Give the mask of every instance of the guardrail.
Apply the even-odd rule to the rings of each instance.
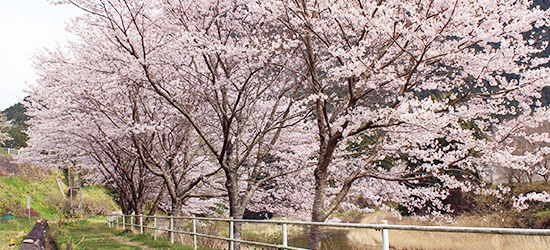
[[[22,152],[20,150],[12,148],[6,148],[0,147],[0,154],[7,154],[18,155]]]
[[[294,247],[288,245],[288,225],[317,226],[339,228],[373,229],[382,231],[382,250],[389,250],[389,243],[388,230],[424,231],[429,232],[465,233],[488,234],[515,235],[542,236],[550,236],[550,229],[499,228],[475,227],[428,226],[404,225],[389,225],[386,220],[382,220],[380,224],[340,223],[289,221],[283,218],[282,220],[261,220],[212,218],[198,217],[156,216],[138,215],[108,215],[107,222],[110,228],[116,226],[117,230],[121,225],[124,230],[129,225],[133,231],[137,226],[142,234],[146,228],[154,231],[154,239],[157,240],[158,231],[170,232],[171,243],[174,243],[174,235],[175,233],[193,236],[193,241],[194,249],[197,249],[197,237],[203,237],[221,240],[228,241],[230,250],[234,250],[234,242],[252,245],[277,248],[279,249],[308,250],[304,248]],[[282,240],[281,244],[275,244],[237,239],[234,236],[234,229],[235,223],[251,223],[276,224],[281,225],[282,235]],[[220,236],[197,233],[197,221],[220,221],[229,223],[229,237],[224,237]],[[174,220],[189,220],[192,224],[192,231],[183,231],[174,229]],[[158,224],[158,219],[164,219],[169,220],[169,228],[160,228]],[[144,218],[153,218],[153,227],[144,224]]]

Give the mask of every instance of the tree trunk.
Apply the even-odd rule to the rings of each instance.
[[[315,250],[320,250],[321,248],[321,242],[323,234],[323,227],[319,226],[311,226],[309,240],[308,248]],[[312,221],[317,222],[324,222],[324,219],[320,216],[312,215]]]
[[[320,171],[317,168],[315,175],[316,182],[315,193],[312,211],[312,222],[324,222],[326,218],[325,213],[325,208],[324,201],[325,203],[326,176],[326,172]],[[321,247],[321,243],[323,228],[319,226],[311,226],[308,248],[315,250],[319,250]]]
[[[240,198],[240,192],[238,184],[238,177],[237,173],[231,172],[227,172],[226,175],[227,178],[226,183],[226,187],[228,192],[230,211],[230,216],[235,219],[242,219],[244,214],[244,206]],[[234,227],[233,230],[235,239],[240,239],[242,234],[242,223],[234,223]],[[240,244],[236,242],[234,244],[234,250],[240,250]]]
[[[312,212],[312,222],[324,222],[329,215],[325,208],[326,194],[326,188],[328,180],[328,167],[331,162],[335,148],[341,138],[341,134],[331,136],[326,134],[321,134],[319,161],[314,172],[315,182],[315,191]],[[316,226],[312,226],[310,231],[309,248],[315,250],[321,249],[322,227]],[[320,131],[326,130],[322,122],[319,122],[320,126]],[[320,105],[318,103],[318,113],[323,112]]]
[[[177,197],[170,197],[172,198],[171,201],[172,201],[171,206],[171,210],[170,212],[172,216],[180,216],[181,214],[181,210],[182,204],[181,200]]]

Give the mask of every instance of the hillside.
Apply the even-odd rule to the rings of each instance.
[[[12,162],[11,155],[0,155],[0,215],[9,214],[14,214],[14,219],[0,221],[0,249],[17,249],[19,243],[32,228],[37,219],[45,219],[49,221],[54,221],[65,220],[68,215],[68,200],[64,198],[57,181],[59,178],[63,192],[68,192],[65,176],[62,171],[46,171],[39,167],[27,165],[20,165]],[[117,206],[104,188],[98,187],[84,187],[82,194],[83,204],[85,216],[94,216],[99,214],[103,214],[118,210]],[[28,220],[28,213],[26,199],[27,195],[31,197],[31,221]]]
[[[26,199],[27,195],[31,197],[31,215],[36,218],[40,218],[48,220],[58,220],[62,215],[62,211],[67,214],[68,202],[64,197],[57,183],[58,178],[65,193],[69,191],[65,181],[63,173],[59,171],[46,172],[36,167],[27,167],[27,168],[21,172],[22,176],[16,175],[0,176],[0,213],[4,214],[9,212],[13,213],[16,217],[27,218]],[[117,210],[116,204],[103,188],[97,187],[84,187],[82,196],[85,214],[92,216],[105,213],[109,211]]]
[[[0,146],[10,148],[16,148],[18,149],[27,146],[26,142],[28,138],[28,136],[25,132],[28,127],[26,123],[29,118],[25,113],[27,108],[21,103],[17,103],[0,112],[0,115],[4,115],[9,122],[11,126],[4,131],[0,131],[8,134],[11,139],[7,140],[3,143],[0,143]]]

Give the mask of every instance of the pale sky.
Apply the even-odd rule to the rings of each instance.
[[[83,11],[73,6],[61,5],[50,5],[47,0],[0,0],[0,111],[20,101],[27,95],[24,91],[28,86],[36,81],[36,77],[32,61],[32,56],[44,47],[50,48],[55,47],[57,43],[64,43],[68,38],[69,34],[65,31],[66,23],[73,17],[83,14]]]

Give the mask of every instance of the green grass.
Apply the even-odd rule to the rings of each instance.
[[[6,177],[0,177],[0,214],[10,212],[20,218],[26,218],[27,214],[27,204],[26,197],[31,196],[31,207],[33,210],[33,219],[59,220],[60,214],[59,207],[63,207],[65,201],[57,183],[56,179],[65,180],[61,171],[54,171],[47,175],[40,173],[40,181],[34,181],[20,176],[14,175]],[[82,193],[85,208],[103,208],[102,211],[115,210],[117,209],[116,205],[112,199],[106,192],[104,188],[96,187],[85,187]],[[62,184],[64,191],[67,192],[69,188],[64,184]],[[92,210],[97,211],[97,209]]]
[[[37,169],[31,169],[27,168],[28,172],[33,174],[32,178],[13,175],[0,177],[0,216],[5,213],[11,213],[15,216],[14,220],[0,221],[0,249],[18,249],[25,234],[32,229],[37,219],[45,219],[49,221],[56,221],[60,219],[61,213],[58,208],[64,206],[65,200],[58,186],[56,179],[64,180],[62,172],[58,171],[49,172]],[[94,187],[83,188],[83,195],[84,207],[96,211],[100,208],[106,212],[118,209],[112,199],[106,192],[104,188]],[[26,197],[31,196],[32,219],[28,221],[28,214]],[[63,184],[64,191],[68,190],[67,186]],[[9,246],[13,243],[17,243],[13,246]]]
[[[43,181],[31,181],[19,176],[14,175],[7,177],[0,177],[0,192],[2,195],[0,198],[0,213],[11,212],[20,217],[24,217],[26,214],[26,210],[27,204],[26,197],[31,196],[31,208],[38,212],[41,218],[49,220],[57,220],[59,212],[57,210],[51,203],[52,200],[62,200],[62,195],[55,181],[56,176],[51,175],[46,177]]]
[[[35,223],[35,221],[30,221],[26,219],[15,219],[11,220],[5,220],[7,221],[0,220],[0,249],[18,249],[20,245],[20,242],[29,231],[31,230]]]
[[[59,249],[66,249],[67,244],[71,244],[73,249],[142,249],[146,248],[159,249],[190,250],[194,248],[182,245],[178,243],[171,244],[169,239],[160,237],[155,241],[152,235],[146,234],[132,233],[127,231],[117,230],[113,228],[109,228],[104,217],[96,217],[80,224],[58,225],[52,226],[53,235],[56,239],[56,242]],[[207,250],[206,248],[198,248],[200,249]]]

